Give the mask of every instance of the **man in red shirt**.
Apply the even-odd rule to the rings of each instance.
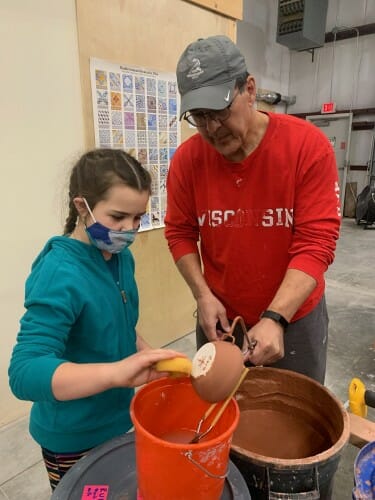
[[[189,286],[197,302],[197,345],[219,338],[221,330],[228,331],[231,321],[238,315],[244,317],[248,330],[248,337],[256,347],[247,353],[246,360],[255,365],[270,365],[298,371],[324,383],[327,347],[328,319],[324,297],[324,273],[333,260],[340,222],[339,188],[334,151],[324,134],[310,123],[288,115],[260,112],[255,108],[256,88],[254,79],[248,72],[244,58],[237,47],[229,38],[220,35],[198,40],[187,47],[181,56],[177,66],[177,79],[181,100],[180,116],[197,128],[197,133],[178,148],[171,162],[167,184],[168,204],[166,218],[166,237],[176,265]]]

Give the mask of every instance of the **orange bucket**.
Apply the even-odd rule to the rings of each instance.
[[[132,401],[130,411],[135,430],[136,466],[139,493],[143,500],[164,500],[168,499],[189,500],[219,500],[224,487],[224,481],[228,470],[229,454],[233,433],[239,421],[239,409],[235,399],[231,400],[220,419],[210,432],[198,444],[188,444],[188,439],[193,436],[200,420],[210,405],[198,397],[193,388],[189,378],[164,378],[149,383],[137,392]],[[182,443],[177,439],[166,440],[168,436],[183,436]],[[209,417],[207,427],[211,421]]]

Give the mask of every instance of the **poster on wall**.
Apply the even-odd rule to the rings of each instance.
[[[166,179],[170,160],[180,142],[180,126],[177,116],[179,101],[176,78],[173,73],[163,73],[149,69],[117,64],[90,57],[90,67],[95,137],[96,147],[122,149],[137,158],[150,173],[152,178],[152,193],[147,212],[142,218],[140,230],[147,230],[163,227],[166,208]]]

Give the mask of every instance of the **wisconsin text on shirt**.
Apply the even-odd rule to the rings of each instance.
[[[216,209],[203,211],[198,217],[198,222],[200,227],[208,226],[215,227],[219,226],[230,227],[268,227],[281,226],[289,228],[293,226],[293,208],[276,208],[250,209],[246,208],[233,210],[229,209],[223,210]]]

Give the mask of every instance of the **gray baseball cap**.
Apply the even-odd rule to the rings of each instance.
[[[176,72],[178,86],[181,98],[180,120],[186,111],[199,108],[216,110],[223,109],[232,102],[234,93],[236,79],[247,72],[245,60],[238,48],[227,36],[217,35],[204,39],[202,38],[188,45],[178,61]]]

